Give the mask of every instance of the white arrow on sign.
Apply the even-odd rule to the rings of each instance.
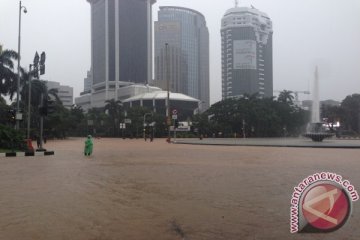
[[[335,202],[335,198],[334,195],[336,195],[338,190],[336,189],[333,190],[325,193],[324,193],[308,201],[303,204],[303,208],[307,211],[314,215],[318,217],[334,224],[338,224],[338,220],[323,213],[312,207],[312,205],[321,201],[324,199],[328,198],[330,202],[330,209],[327,211],[330,213],[333,207]]]

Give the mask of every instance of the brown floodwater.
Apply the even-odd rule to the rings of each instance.
[[[360,239],[360,204],[354,202],[352,215],[347,223],[338,231],[327,234],[289,234],[289,216],[290,200],[293,189],[302,179],[316,172],[323,171],[335,172],[350,180],[354,186],[360,189],[360,149],[332,149],[204,146],[167,144],[163,139],[156,139],[152,143],[142,140],[94,139],[94,154],[90,157],[83,156],[84,139],[70,139],[61,141],[48,141],[45,147],[55,151],[55,156],[35,157],[0,158],[0,240],[43,240],[47,239],[105,240],[122,239],[126,240],[197,239],[277,239]]]

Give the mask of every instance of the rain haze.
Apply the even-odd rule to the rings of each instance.
[[[319,65],[320,85],[320,99],[342,100],[348,95],[360,92],[360,1],[356,0],[341,1],[337,0],[271,0],[249,0],[239,2],[239,6],[253,6],[269,15],[273,23],[273,32],[274,90],[281,90],[286,89],[296,91],[311,90],[311,84],[314,74],[315,66]],[[22,14],[21,42],[22,66],[27,68],[32,61],[35,51],[47,53],[45,80],[56,81],[74,88],[74,98],[83,90],[83,80],[90,67],[90,4],[85,0],[22,0],[23,5],[27,7],[27,14]],[[186,7],[199,11],[205,16],[210,34],[210,92],[211,104],[221,100],[221,48],[220,27],[221,19],[225,12],[235,4],[233,0],[212,1],[198,0],[158,0],[153,9],[153,20],[156,21],[158,6],[179,6]],[[9,0],[0,0],[0,43],[6,49],[12,49],[17,51],[18,35],[18,13],[19,1]],[[309,99],[309,96],[299,96],[303,99]]]

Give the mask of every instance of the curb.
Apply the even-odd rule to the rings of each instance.
[[[336,139],[341,140],[360,140],[360,137],[339,137]]]
[[[4,153],[0,153],[0,157],[20,157],[37,156],[47,156],[54,155],[54,151],[47,151],[43,152],[16,152]]]
[[[203,142],[205,143],[195,142],[176,141],[172,141],[173,144],[197,145],[202,145],[207,146],[205,145],[212,146],[229,146],[250,147],[274,147],[285,148],[283,147],[292,148],[322,148],[327,149],[325,148],[338,149],[360,149],[360,144],[359,146],[349,145],[306,145],[286,144],[282,145],[270,144],[256,144],[248,143],[242,144],[222,143],[215,143]]]

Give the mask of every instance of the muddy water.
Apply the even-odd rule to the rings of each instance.
[[[238,239],[359,239],[360,205],[355,203],[351,219],[345,226],[336,232],[325,235],[290,235],[289,230],[289,203],[294,186],[305,177],[318,171],[329,171],[336,172],[349,179],[360,191],[360,150],[241,147],[174,145],[166,144],[164,140],[156,140],[152,143],[141,140],[101,139],[95,140],[94,155],[88,158],[82,155],[83,139],[72,139],[64,141],[49,141],[45,147],[55,150],[55,156],[39,157],[0,158],[0,239],[38,240],[47,239],[111,240],[120,239]]]

